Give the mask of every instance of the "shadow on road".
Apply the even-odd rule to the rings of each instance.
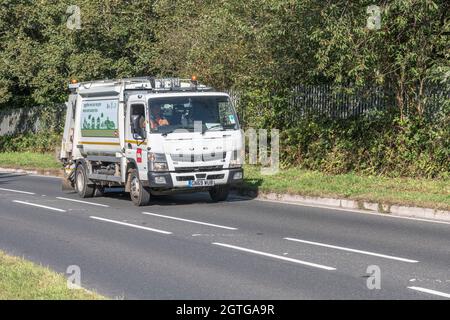
[[[17,178],[28,175],[26,173],[22,174],[23,173],[14,173],[2,172],[4,173],[0,173],[0,185],[2,184],[6,184],[11,181],[17,180]]]
[[[189,205],[194,205],[204,203],[213,203],[208,192],[187,192],[185,193],[174,194],[168,195],[152,195],[151,200],[149,206],[153,205],[166,206]],[[123,200],[131,202],[130,195],[122,190],[114,190],[112,193],[111,190],[107,190],[102,194],[97,195],[96,197],[102,197]],[[252,199],[252,197],[244,194],[240,194],[236,188],[230,194],[229,199],[225,202],[233,202],[248,201]]]
[[[213,203],[208,192],[188,192],[184,193],[167,195],[153,195],[151,199],[151,204],[163,206],[192,205],[203,203]],[[257,197],[259,187],[263,181],[253,179],[233,188],[227,201],[228,202],[234,202],[247,201]],[[131,202],[129,194],[124,192],[124,188],[106,188],[105,193],[97,193],[95,197],[100,197],[111,198]],[[16,181],[22,177],[29,175],[25,173],[0,172],[0,185],[6,186],[10,182]],[[60,191],[66,194],[71,194],[75,195],[76,191]]]

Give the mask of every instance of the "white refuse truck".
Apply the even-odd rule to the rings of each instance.
[[[78,83],[74,81],[69,85],[70,92],[60,155],[65,171],[63,182],[63,189],[73,188],[82,198],[92,197],[99,192],[104,192],[105,188],[120,187],[129,193],[134,204],[139,206],[148,204],[152,195],[159,195],[191,191],[208,191],[213,201],[222,201],[227,199],[231,185],[241,182],[243,178],[241,149],[243,144],[242,135],[235,110],[228,94],[216,91],[198,83],[195,77],[188,79],[142,77],[116,80],[107,80]]]

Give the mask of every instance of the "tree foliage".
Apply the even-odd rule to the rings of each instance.
[[[306,0],[302,1],[284,0],[180,0],[138,1],[104,0],[50,1],[4,0],[0,6],[0,103],[17,106],[60,102],[64,100],[66,84],[70,78],[83,80],[144,75],[170,75],[187,77],[196,72],[202,81],[220,88],[236,88],[254,90],[257,95],[272,95],[276,91],[302,83],[366,84],[389,85],[395,89],[398,107],[402,110],[406,102],[413,102],[419,114],[423,112],[423,91],[428,81],[448,83],[450,71],[448,0],[399,0],[374,2],[370,0]],[[381,28],[376,30],[367,29],[368,7],[374,4],[380,6]],[[77,5],[81,11],[81,29],[70,30],[66,25],[70,15],[67,10],[70,5]]]
[[[413,0],[384,1],[379,3],[381,18],[380,30],[370,30],[365,23],[368,15],[365,9],[372,1],[341,1],[329,1],[330,5],[325,6],[320,11],[322,22],[320,27],[312,32],[310,39],[315,43],[317,67],[313,72],[324,76],[338,84],[351,82],[361,85],[369,83],[387,86],[394,88],[397,106],[402,115],[406,105],[412,105],[419,116],[424,113],[425,86],[441,82],[448,84],[450,73],[450,24],[448,13],[450,6],[449,1]]]
[[[335,173],[348,170],[374,172],[384,172],[391,169],[401,174],[413,173],[430,177],[444,176],[449,170],[450,99],[444,95],[442,123],[426,123],[427,90],[450,89],[450,29],[448,0],[209,0],[2,0],[0,4],[0,109],[39,105],[48,107],[65,102],[67,95],[67,84],[72,77],[80,81],[148,75],[187,77],[195,73],[201,82],[223,89],[236,89],[240,94],[240,108],[245,108],[246,124],[260,127],[286,129],[279,116],[284,112],[283,103],[291,98],[291,89],[298,84],[331,84],[338,90],[372,85],[392,93],[395,116],[388,115],[374,122],[364,120],[341,123],[306,119],[303,127],[286,131],[284,161]],[[79,6],[81,15],[81,29],[69,29],[67,23],[73,14],[67,9],[72,5]],[[375,14],[368,7],[378,5],[380,24],[375,29],[369,26]],[[368,135],[374,139],[358,140]]]
[[[124,1],[114,0],[92,1],[87,0],[71,1],[44,1],[4,0],[0,6],[0,50],[1,54],[0,75],[0,103],[21,106],[60,103],[66,99],[66,87],[70,79],[86,80],[149,74],[155,72],[155,68],[149,63],[154,52],[154,32],[156,21],[152,5],[147,1]],[[81,12],[81,29],[71,29],[66,26],[71,14],[67,9],[74,4],[79,5]]]

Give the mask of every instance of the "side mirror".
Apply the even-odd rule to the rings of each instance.
[[[131,124],[131,129],[133,136],[134,139],[139,140],[144,140],[146,137],[146,133],[145,128],[142,128],[141,125],[140,121],[142,116],[138,115],[132,115]]]

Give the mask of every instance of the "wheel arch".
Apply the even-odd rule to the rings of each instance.
[[[91,169],[90,166],[89,161],[83,158],[81,158],[74,160],[75,162],[75,172],[79,166],[84,166],[86,174],[87,174],[91,173]],[[88,178],[86,177],[88,180],[88,184],[91,185],[95,185],[95,183]]]
[[[133,169],[137,170],[138,168],[137,164],[135,160],[131,158],[128,158],[125,175],[126,177],[125,188],[125,192],[130,192],[130,184],[131,182],[129,178],[129,174],[132,169]]]

